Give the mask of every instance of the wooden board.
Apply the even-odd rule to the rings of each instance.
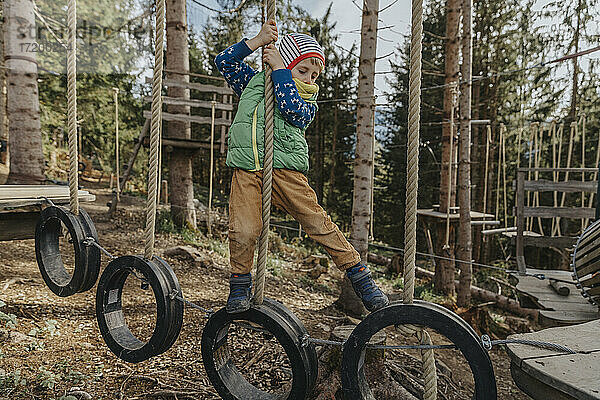
[[[0,213],[0,241],[15,240],[30,239],[34,237],[35,229],[40,213],[39,211],[35,211],[31,212],[5,213]]]
[[[578,219],[582,218],[593,219],[595,218],[595,208],[582,207],[560,207],[540,206],[535,207],[524,207],[524,216],[527,217],[553,218],[557,217]]]
[[[587,192],[596,193],[598,188],[598,181],[587,181],[583,182],[579,181],[569,181],[555,182],[548,180],[540,179],[535,181],[524,181],[524,191],[530,191],[545,192],[552,191],[576,193],[583,192]]]
[[[211,124],[212,122],[211,117],[205,117],[189,115],[179,114],[172,114],[164,112],[160,115],[162,115],[162,120],[167,121],[192,122],[202,124]],[[232,122],[228,119],[216,118],[214,122],[216,126],[230,126]],[[145,118],[150,119],[151,117],[151,111],[145,110],[143,114]]]
[[[575,284],[569,271],[546,270],[534,269],[527,269],[528,273],[543,274],[548,278],[572,281],[574,285],[569,285],[571,290],[568,296],[563,296],[556,293],[549,284],[548,279],[541,280],[531,276],[524,276],[514,275],[519,280],[516,286],[520,299],[524,306],[528,305],[525,300],[534,302],[538,307],[544,309],[539,313],[544,315],[539,322],[544,326],[553,326],[580,323],[599,318],[598,307],[591,304],[582,296],[580,290],[576,288]],[[528,297],[523,300],[523,296]]]
[[[521,390],[539,400],[564,399],[598,400],[600,395],[600,319],[575,326],[546,329],[538,332],[510,336],[509,339],[522,339],[556,343],[566,346],[575,351],[585,353],[571,354],[526,345],[507,343],[507,350],[511,360],[511,372],[518,377],[515,381]]]
[[[447,214],[444,212],[435,211],[434,209],[421,209],[417,211],[417,214],[426,217],[445,219],[447,218]],[[493,219],[495,216],[492,214],[483,213],[474,211],[471,211],[471,219],[476,220],[488,218]],[[459,213],[450,213],[450,220],[459,220]]]
[[[47,202],[42,197],[46,197],[56,204],[63,205],[69,203],[69,189],[67,186],[51,185],[0,185],[0,212],[15,212],[20,210],[25,211],[31,211],[32,206],[38,208]],[[95,196],[84,190],[78,190],[79,200],[83,202],[91,202],[95,200]]]
[[[194,108],[199,108],[212,109],[212,103],[211,101],[192,99],[187,99],[175,98],[163,96],[162,100],[164,104],[168,105],[172,105],[187,106]],[[228,104],[217,102],[216,101],[215,106],[215,110],[223,110],[232,111],[234,107],[233,108],[233,104],[228,103]],[[144,97],[144,101],[150,103],[153,101],[151,96]]]

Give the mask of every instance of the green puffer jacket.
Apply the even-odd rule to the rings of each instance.
[[[257,171],[262,170],[264,155],[264,116],[265,112],[264,89],[265,74],[261,71],[252,78],[242,93],[234,120],[229,130],[228,145],[228,151],[226,161],[226,166],[251,171]],[[275,103],[274,118],[274,141],[273,168],[295,170],[306,174],[309,168],[308,147],[304,134],[306,129],[298,128],[286,121]],[[314,97],[306,101],[314,103]]]

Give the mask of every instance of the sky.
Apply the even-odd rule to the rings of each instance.
[[[389,27],[378,32],[377,56],[381,57],[393,53],[391,56],[378,60],[376,64],[376,71],[381,72],[390,71],[389,60],[396,56],[398,45],[404,41],[403,35],[409,34],[410,11],[410,0],[380,0],[379,9],[383,9],[391,5],[379,15],[379,28]],[[328,1],[318,0],[305,0],[298,3],[312,15],[316,17],[323,16],[328,6],[332,3],[332,20],[337,22],[336,30],[340,38],[340,45],[345,48],[350,48],[353,42],[359,47],[362,9],[363,0],[332,0]],[[197,29],[200,24],[205,21],[213,12],[196,5],[188,1],[188,8],[189,22],[193,29]],[[385,82],[385,74],[376,74],[375,86],[376,86],[375,94],[379,96],[389,90],[389,85]],[[200,0],[204,4],[217,9],[221,9],[215,0]]]

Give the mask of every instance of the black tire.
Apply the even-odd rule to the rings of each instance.
[[[165,341],[159,354],[168,351],[176,341],[182,329],[184,312],[184,306],[183,302],[173,297],[173,294],[177,293],[181,296],[181,288],[177,277],[168,263],[164,260],[155,256],[154,259],[156,264],[162,271],[167,280],[169,288],[169,292],[168,300],[171,316],[171,323]]]
[[[170,284],[161,267],[154,261],[149,261],[140,256],[122,256],[111,261],[101,275],[98,285],[96,297],[96,313],[99,329],[109,349],[118,357],[125,361],[133,363],[141,362],[165,351],[165,344],[169,342],[169,334],[172,330],[171,325],[174,321],[171,302],[169,298]],[[125,282],[133,267],[133,269],[147,280],[155,295],[157,312],[155,328],[151,337],[146,343],[142,341],[132,334],[127,325],[122,310],[122,293]]]
[[[64,208],[55,206],[49,206],[42,211],[36,227],[35,238],[35,249],[38,266],[44,282],[52,292],[61,297],[67,297],[81,291],[85,286],[89,261],[86,247],[83,242],[87,236],[79,218]],[[59,238],[62,233],[62,222],[71,236],[74,251],[75,263],[73,274],[69,274],[65,267],[60,253]]]
[[[82,247],[86,254],[87,263],[86,272],[84,280],[84,284],[80,290],[81,293],[90,290],[96,283],[100,274],[101,258],[101,251],[95,246],[90,245]],[[86,211],[80,208],[78,218],[86,236],[94,239],[98,244],[98,234],[92,219]]]
[[[307,398],[311,391],[312,367],[308,364],[301,340],[303,333],[295,326],[289,322],[289,311],[282,306],[273,307],[273,304],[264,304],[260,306],[254,306],[246,312],[235,314],[230,314],[223,308],[212,315],[205,326],[202,338],[202,356],[206,372],[211,382],[221,397],[228,400],[247,400],[251,399],[262,400],[298,400]],[[281,395],[267,393],[250,384],[239,372],[232,361],[228,352],[217,361],[214,354],[227,342],[228,327],[235,321],[246,321],[258,324],[274,336],[287,354],[292,370],[292,384],[288,392]]]
[[[394,303],[367,316],[354,330],[343,347],[341,377],[344,400],[373,400],[374,398],[369,387],[361,362],[367,344],[373,335],[389,326],[408,324],[420,325],[435,330],[447,338],[456,345],[468,362],[475,381],[475,400],[493,400],[497,399],[496,383],[493,368],[488,354],[474,330],[460,317],[443,307],[435,304],[420,301],[416,301],[412,304]]]

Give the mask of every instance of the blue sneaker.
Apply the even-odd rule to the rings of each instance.
[[[230,293],[227,301],[226,310],[229,313],[239,313],[249,310],[251,303],[251,296],[252,278],[250,273],[246,274],[231,274],[229,281],[230,287]]]
[[[387,306],[389,303],[388,297],[380,290],[372,278],[371,273],[368,267],[362,264],[357,264],[357,265],[347,270],[346,274],[351,282],[355,292],[362,301],[365,307],[368,311],[372,312]]]

